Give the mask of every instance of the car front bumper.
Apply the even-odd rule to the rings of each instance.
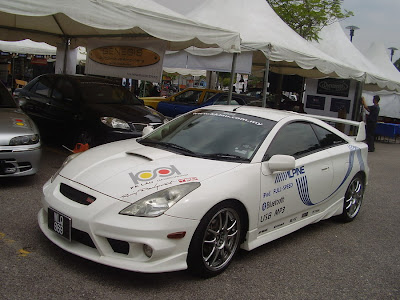
[[[54,243],[66,251],[99,263],[127,270],[140,272],[153,273],[182,270],[187,268],[186,258],[191,238],[198,224],[198,221],[173,217],[165,215],[153,218],[127,216],[118,214],[121,210],[127,207],[129,203],[117,200],[84,187],[76,183],[63,179],[63,182],[74,188],[95,197],[96,201],[87,206],[70,200],[60,192],[60,176],[58,176],[53,184],[47,183],[44,188],[44,196],[42,200],[43,207],[38,214],[38,222],[43,233]],[[48,211],[49,207],[71,218],[72,227],[71,242],[48,227]],[[186,235],[180,239],[169,239],[168,234],[185,231]],[[150,246],[153,252],[151,257],[145,256],[144,245]]]
[[[0,147],[0,177],[13,177],[31,175],[37,173],[39,167],[41,156],[41,146],[30,147],[20,146],[10,147],[6,147]]]

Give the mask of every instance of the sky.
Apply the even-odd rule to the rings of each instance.
[[[349,30],[344,28],[347,26],[352,25],[359,27],[361,29],[355,31],[353,38],[353,44],[363,53],[367,51],[372,42],[383,42],[386,48],[393,47],[398,48],[399,50],[395,51],[393,58],[393,62],[400,58],[400,17],[399,19],[400,9],[400,0],[343,0],[342,8],[353,12],[354,16],[340,22],[345,32],[349,34]],[[390,50],[387,50],[388,55],[390,58]]]
[[[400,0],[343,0],[342,8],[353,12],[354,16],[340,22],[345,33],[349,34],[349,30],[344,27],[351,25],[361,28],[355,31],[353,38],[353,43],[362,53],[366,53],[372,42],[383,42],[386,47],[395,47],[399,49],[394,54],[393,61],[397,60],[400,56]],[[180,13],[185,14],[198,4],[205,0],[155,0],[155,1]],[[387,50],[388,57],[390,57],[390,50]],[[252,0],[247,0],[250,6]],[[227,4],[230,0],[225,0]]]

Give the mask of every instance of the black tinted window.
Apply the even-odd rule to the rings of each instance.
[[[49,93],[51,86],[51,82],[48,78],[44,77],[43,77],[38,80],[36,84],[34,84],[30,90],[32,92],[46,97],[50,94]]]
[[[318,138],[322,148],[334,147],[333,146],[346,143],[347,142],[340,137],[328,130],[317,125],[313,124],[312,126]]]
[[[138,99],[130,92],[124,87],[112,84],[102,83],[85,82],[81,82],[80,85],[81,97],[84,102],[94,104],[127,104],[142,105],[142,102]]]
[[[199,100],[202,93],[202,91],[190,90],[187,91],[182,93],[176,96],[175,97],[175,101],[177,102],[189,104],[194,104],[198,103]]]
[[[269,160],[272,156],[277,154],[294,156],[296,158],[303,156],[320,149],[320,145],[315,133],[310,124],[301,122],[296,122],[287,125],[280,129],[269,147],[265,156],[264,160]]]
[[[52,98],[59,100],[70,101],[72,101],[75,97],[75,89],[73,85],[70,81],[62,79],[61,79],[56,82],[54,90],[52,92]]]
[[[0,107],[3,108],[13,108],[17,107],[17,106],[13,99],[11,95],[3,84],[0,81]]]

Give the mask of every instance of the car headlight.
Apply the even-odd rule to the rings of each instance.
[[[117,118],[111,117],[101,117],[101,122],[106,125],[112,128],[117,128],[122,129],[129,130],[131,129],[129,125],[126,121]]]
[[[120,214],[133,216],[148,217],[156,217],[162,214],[184,197],[191,192],[196,189],[200,186],[200,182],[192,182],[168,188],[150,195],[130,205],[121,211],[120,210]]]
[[[34,135],[29,135],[19,136],[12,138],[9,143],[10,146],[25,145],[30,145],[38,143],[40,139],[38,134],[32,134]]]
[[[75,153],[67,157],[61,166],[57,171],[51,178],[51,183],[52,183],[64,167],[71,161],[82,153],[84,152],[77,152],[79,153]]]

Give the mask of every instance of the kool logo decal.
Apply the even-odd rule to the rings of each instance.
[[[169,166],[171,167],[162,167],[152,170],[144,170],[137,173],[136,174],[130,173],[129,174],[132,180],[135,184],[139,184],[139,181],[149,181],[156,178],[157,177],[167,177],[171,176],[175,174],[181,175],[181,174],[175,166],[171,165]]]

